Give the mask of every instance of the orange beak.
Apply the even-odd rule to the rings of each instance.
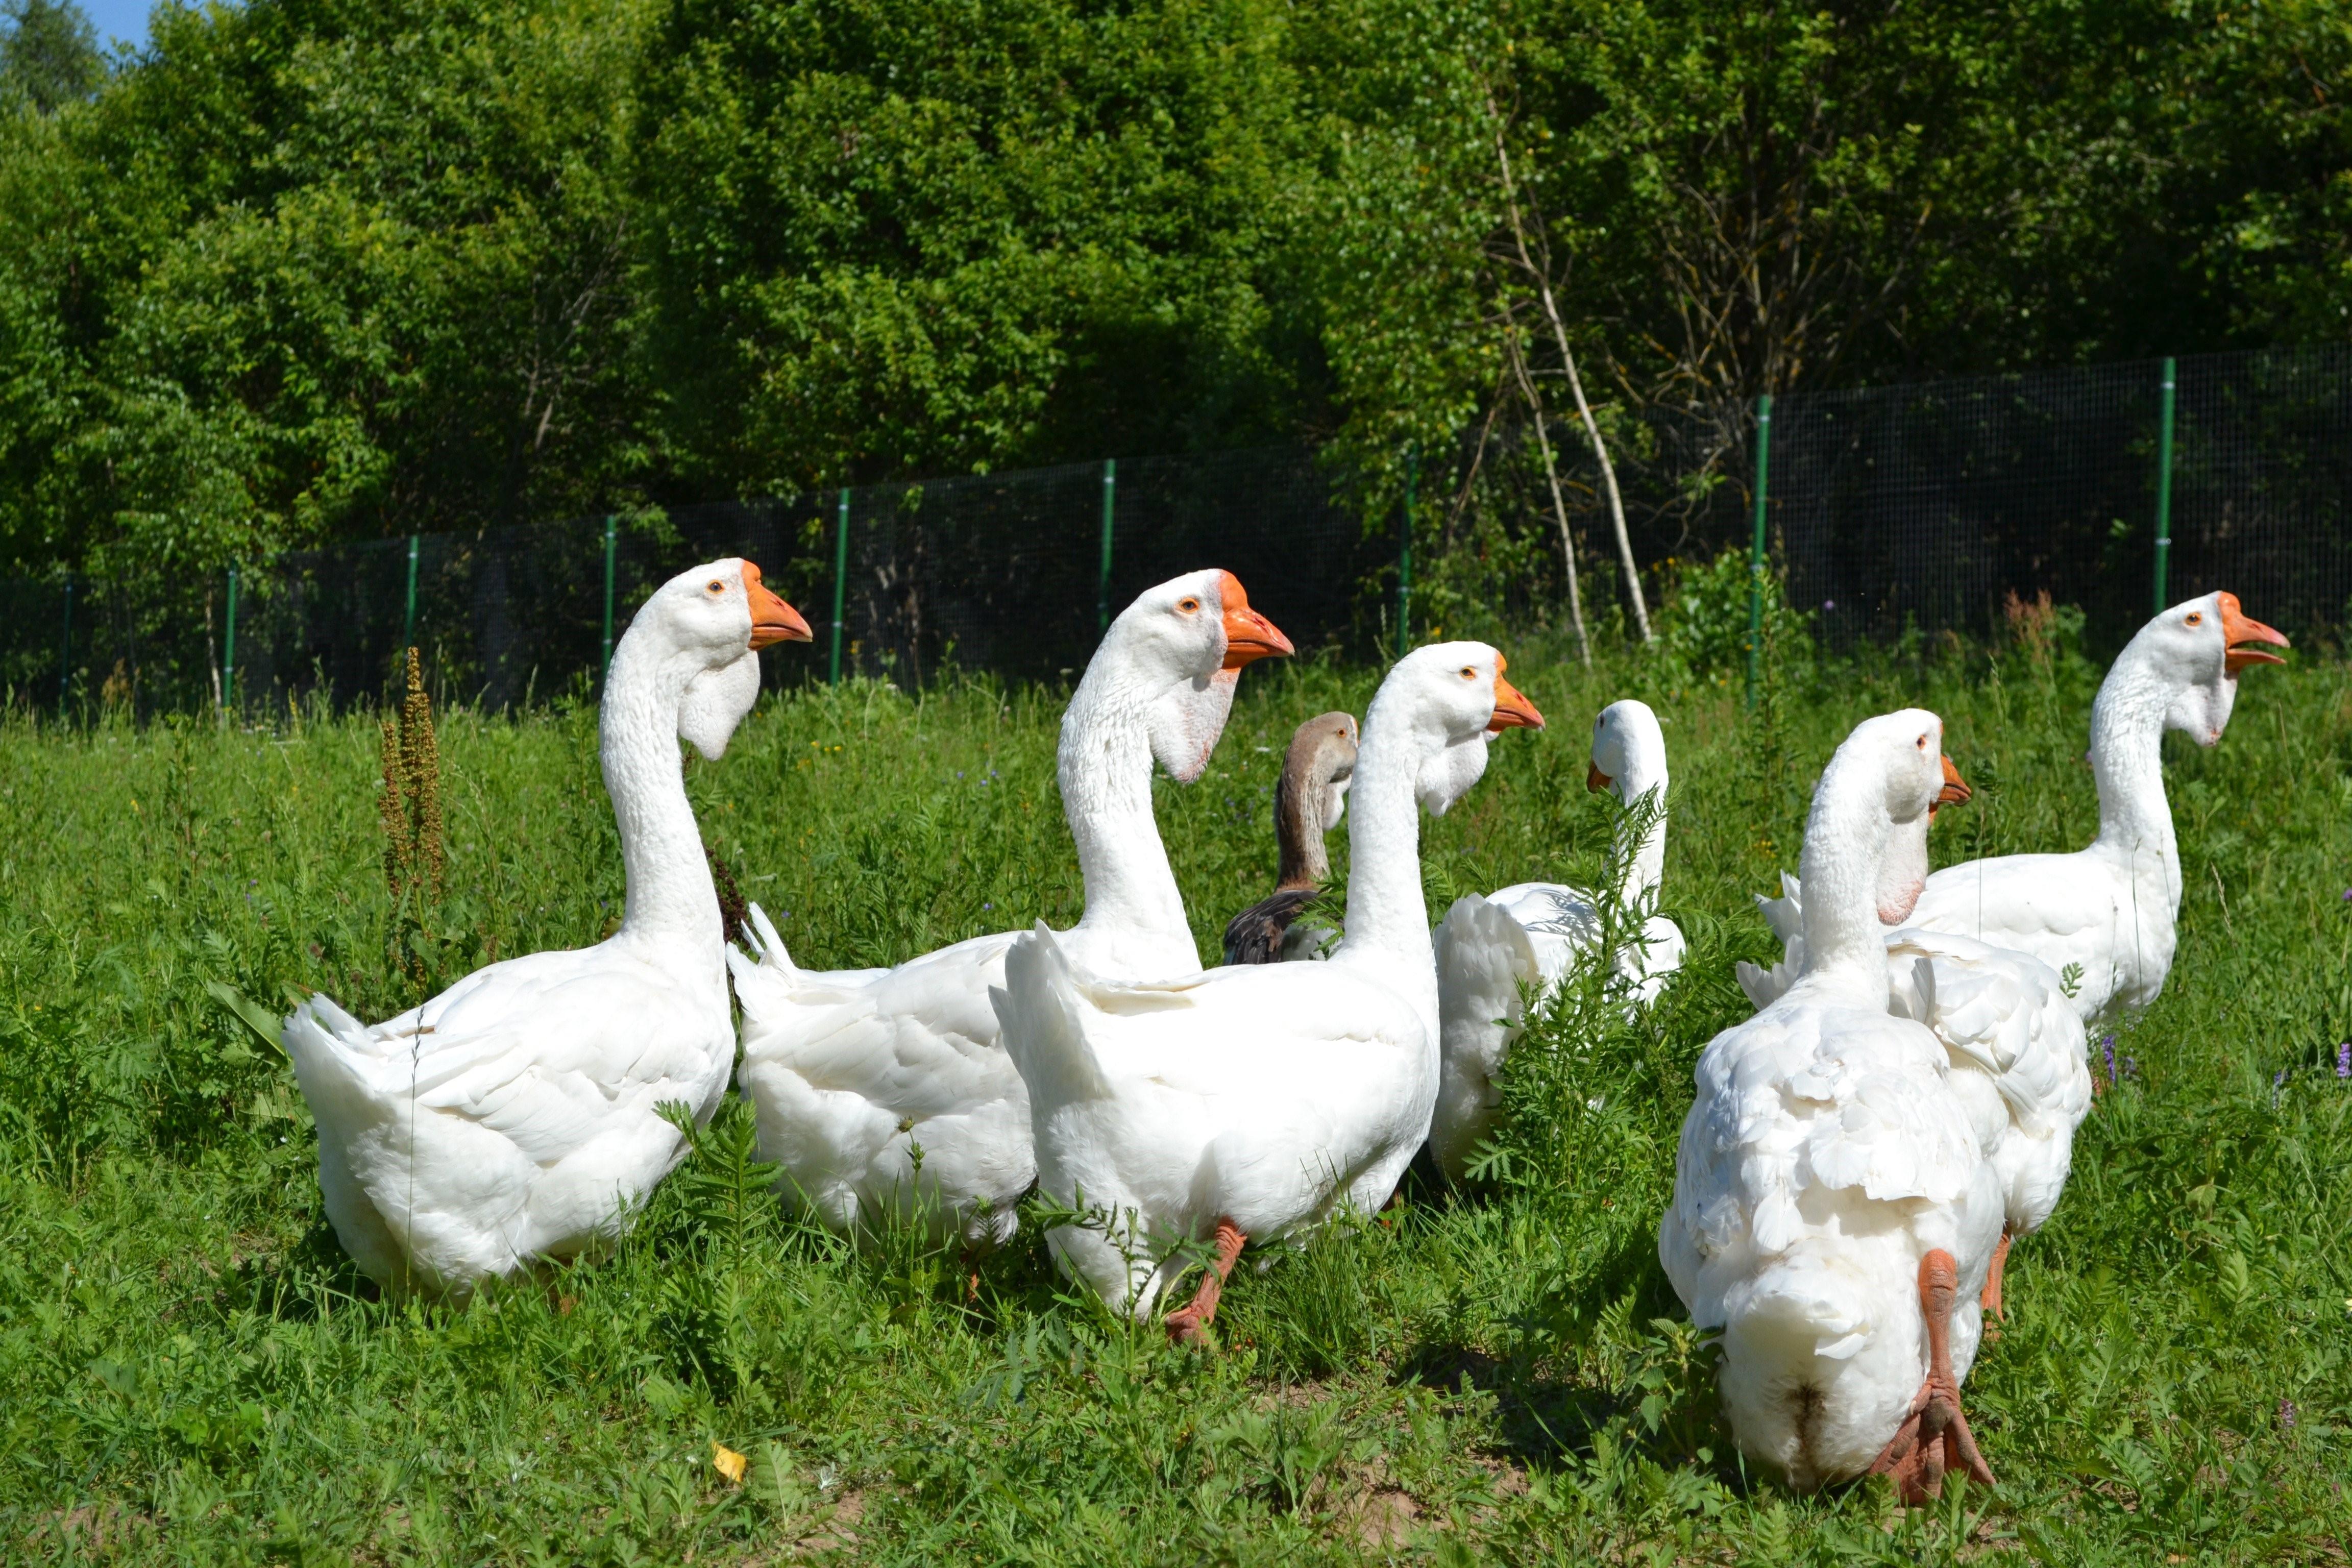
[[[1586,782],[1589,792],[1598,793],[1608,789],[1613,782],[1611,776],[1602,773],[1595,763],[1589,765],[1588,776]]]
[[[2225,656],[2225,672],[2233,677],[2249,665],[2264,662],[2284,663],[2278,656],[2257,648],[2240,648],[2239,643],[2262,643],[2284,647],[2292,646],[2287,637],[2272,627],[2244,616],[2235,595],[2224,592],[2215,595],[2221,617],[2227,652]]]
[[[1497,733],[1513,727],[1543,728],[1545,721],[1538,709],[1502,676],[1508,661],[1498,654],[1497,671],[1495,680],[1495,710],[1486,730]]]
[[[1944,805],[1965,803],[1972,797],[1972,792],[1948,754],[1940,757],[1942,774],[1945,782],[1929,808],[1930,822]]]
[[[762,584],[761,570],[747,559],[742,565],[742,575],[752,616],[752,629],[749,646],[755,650],[784,641],[813,641],[813,633],[804,619],[789,605]]]
[[[1239,580],[1229,573],[1220,573],[1223,606],[1223,625],[1228,645],[1222,668],[1235,671],[1262,658],[1289,656],[1296,650],[1287,637],[1267,619],[1249,607],[1246,594]]]

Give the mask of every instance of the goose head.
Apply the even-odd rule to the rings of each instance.
[[[1928,830],[1944,805],[1966,803],[1973,794],[1948,755],[1940,757],[1941,786],[1925,812],[1916,818],[1898,821],[1891,832],[1879,876],[1877,904],[1881,923],[1890,926],[1901,925],[1912,913],[1929,873]]]
[[[684,678],[677,721],[677,733],[709,759],[721,756],[737,724],[756,701],[759,685],[758,649],[786,640],[810,641],[813,636],[804,619],[763,584],[758,565],[742,558],[726,558],[681,573],[658,588],[635,613],[615,655],[616,668],[624,658],[655,658]]]
[[[2289,647],[2289,640],[2277,630],[2245,616],[2235,595],[2223,591],[2202,595],[2171,606],[2146,624],[2117,659],[2118,668],[2129,665],[2167,691],[2166,727],[2185,731],[2205,747],[2217,743],[2230,720],[2241,671],[2255,664],[2284,662],[2266,647]]]
[[[1595,720],[1587,784],[1590,791],[1612,790],[1622,803],[1631,804],[1669,781],[1663,730],[1652,708],[1638,700],[1622,700],[1604,708]]]
[[[1544,720],[1535,706],[1506,679],[1507,657],[1487,644],[1464,641],[1430,645],[1412,650],[1391,669],[1375,697],[1368,725],[1384,711],[1397,716],[1389,721],[1413,734],[1420,753],[1415,773],[1417,800],[1433,816],[1440,816],[1483,775],[1492,737],[1512,727],[1543,728]]]
[[[1841,744],[1817,786],[1801,858],[1807,900],[1809,949],[1818,945],[1811,922],[1818,900],[1811,893],[1817,877],[1832,879],[1831,885],[1850,886],[1856,872],[1867,872],[1877,923],[1895,926],[1909,917],[1923,889],[1927,871],[1926,828],[1938,805],[1967,798],[1967,787],[1943,751],[1940,718],[1927,710],[1910,709],[1864,720]]]
[[[1359,729],[1354,716],[1342,710],[1319,714],[1298,726],[1289,745],[1276,789],[1276,820],[1280,855],[1279,885],[1284,888],[1318,885],[1329,871],[1322,839],[1341,820],[1358,752]]]
[[[1302,803],[1301,826],[1319,834],[1328,833],[1340,823],[1359,748],[1359,725],[1353,714],[1335,710],[1316,716],[1298,726],[1288,748],[1277,792],[1282,798]]]
[[[1288,656],[1294,649],[1287,637],[1251,606],[1242,584],[1229,572],[1211,568],[1173,578],[1140,594],[1111,624],[1080,686],[1091,700],[1073,703],[1073,715],[1094,712],[1098,702],[1135,702],[1144,709],[1153,755],[1172,777],[1186,783],[1197,778],[1223,727],[1241,669],[1262,658]]]

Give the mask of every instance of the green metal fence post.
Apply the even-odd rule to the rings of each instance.
[[[1113,558],[1116,471],[1116,459],[1105,459],[1103,464],[1098,587],[1098,637],[1107,632],[1109,616],[1110,580]]]
[[[845,485],[838,492],[835,563],[828,684],[838,684],[841,678],[841,668],[848,541],[851,510],[851,490]]]
[[[416,587],[421,540],[418,535],[412,534],[409,541],[406,565],[405,604],[403,637],[401,647],[404,650],[414,646],[414,629],[415,617]],[[608,614],[607,637],[609,642],[609,617]]]
[[[614,644],[614,616],[616,568],[616,517],[609,513],[604,520],[604,595],[602,655],[600,668],[600,684],[608,675]]]
[[[1396,641],[1396,656],[1402,659],[1411,649],[1410,614],[1412,585],[1412,550],[1414,516],[1418,451],[1417,447],[1407,450],[1401,520]]]
[[[1761,672],[1760,667],[1763,597],[1767,561],[1767,499],[1772,397],[1769,393],[1759,396],[1757,410],[1753,533],[1750,564],[1750,595],[1746,705],[1753,709]]]
[[[59,715],[64,716],[69,698],[70,645],[73,600],[73,575],[69,571],[65,576],[65,600],[59,669]]]
[[[224,709],[233,710],[235,707],[236,636],[239,590],[239,569],[233,562],[228,567],[227,577],[223,662],[222,698]]]
[[[2176,361],[2168,356],[2162,362],[2156,505],[2156,530],[2153,571],[2154,613],[2161,613],[2168,605],[2168,573],[2169,531],[2175,417]]]

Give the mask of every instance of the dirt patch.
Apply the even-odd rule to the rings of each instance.
[[[1423,1511],[1419,1502],[1407,1492],[1395,1487],[1381,1486],[1354,1495],[1337,1510],[1340,1528],[1361,1546],[1376,1549],[1399,1549],[1408,1542]]]

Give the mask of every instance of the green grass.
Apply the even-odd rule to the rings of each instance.
[[[1235,1279],[1211,1359],[1120,1327],[1058,1286],[1033,1237],[983,1264],[974,1299],[956,1258],[894,1237],[858,1249],[786,1221],[758,1189],[732,1105],[618,1254],[456,1310],[382,1301],[342,1258],[321,1215],[310,1127],[287,1068],[205,990],[217,979],[272,1003],[316,984],[371,1017],[416,999],[384,955],[392,918],[377,860],[373,726],[292,714],[274,731],[0,725],[0,1537],[8,1561],[697,1563],[1347,1563],[1367,1561],[2341,1563],[2351,1550],[2352,1086],[2333,1076],[2334,1044],[2352,1033],[2352,668],[2311,656],[2248,676],[2231,733],[2213,752],[2167,742],[2188,886],[2179,960],[2159,1005],[2115,1043],[2137,1071],[2094,1109],[2063,1205],[2011,1264],[2011,1322],[1977,1364],[1967,1396],[2001,1486],[1905,1519],[1877,1484],[1803,1499],[1742,1470],[1715,1417],[1710,1354],[1684,1322],[1653,1255],[1692,1065],[1711,1033],[1746,1014],[1730,963],[1769,952],[1748,898],[1795,858],[1811,781],[1852,721],[1911,700],[1937,707],[1978,797],[1937,829],[1939,859],[2084,842],[2095,817],[2083,744],[2095,672],[2072,657],[1779,663],[1760,715],[1671,656],[1582,673],[1527,644],[1511,668],[1554,727],[1503,739],[1486,783],[1424,837],[1433,910],[1465,889],[1600,872],[1612,818],[1582,787],[1589,719],[1608,699],[1643,695],[1665,719],[1675,778],[1664,904],[1693,939],[1689,964],[1650,1019],[1578,1029],[1573,997],[1531,1034],[1512,1088],[1508,1177],[1458,1203],[1417,1200]],[[768,700],[722,763],[689,769],[706,829],[807,964],[874,963],[1077,908],[1077,879],[1051,782],[1055,700],[974,685],[913,700],[873,685]],[[588,712],[445,722],[450,891],[431,919],[436,986],[492,956],[595,940],[622,892]],[[1369,695],[1370,673],[1258,667],[1204,779],[1160,788],[1161,819],[1203,950],[1272,878],[1269,789],[1292,723]],[[740,1489],[712,1468],[713,1440],[751,1456]]]

